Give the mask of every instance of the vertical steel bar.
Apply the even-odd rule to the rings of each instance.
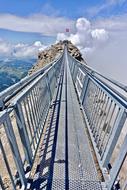
[[[90,84],[93,85],[91,86],[91,90],[90,97],[91,95],[90,102],[89,110],[90,114],[89,123],[91,123],[91,118],[94,105],[94,101],[96,93],[96,88],[95,87],[97,86],[93,86],[94,84]],[[94,87],[94,92],[93,90]]]
[[[102,99],[102,106],[100,107],[98,120],[96,126],[97,126],[96,129],[94,137],[95,135],[95,140],[97,135],[98,135],[99,131],[99,127],[102,120],[103,112],[104,107],[106,98],[106,94],[104,92],[103,98],[105,99]]]
[[[113,130],[116,122],[117,122],[117,118],[119,115],[121,108],[119,108],[115,119],[113,125],[113,126],[108,137],[107,141],[104,145],[104,151],[106,149],[107,145]]]
[[[37,145],[37,143],[36,130],[33,122],[33,118],[31,112],[30,103],[29,98],[29,94],[26,99],[28,107],[28,111],[30,119],[31,124],[33,131],[34,135],[33,136],[33,140],[34,142],[34,138]]]
[[[46,97],[46,92],[47,92],[46,83],[45,86],[41,88],[41,92],[40,92],[40,98],[39,98],[39,117],[41,120],[43,122],[42,120],[42,116],[43,116],[43,108],[44,108],[44,103],[45,103],[47,97]],[[42,81],[42,82],[45,82],[45,81]],[[42,85],[43,85],[43,84]],[[41,125],[42,126],[42,125]],[[42,127],[41,128],[42,128]]]
[[[40,136],[40,135],[39,125],[38,120],[37,116],[38,118],[37,114],[37,110],[36,103],[37,103],[35,98],[34,89],[32,89],[31,94],[32,108],[33,112],[33,116],[35,123],[36,129],[38,136],[38,140]]]
[[[27,102],[26,104],[26,97],[23,102],[26,115],[27,123],[30,133],[31,138],[32,140],[32,131],[31,126],[29,121],[27,107],[26,106]]]
[[[110,190],[112,187],[118,175],[124,161],[127,155],[127,136],[126,134],[124,141],[122,145],[118,156],[117,157],[112,169],[111,170],[110,177],[111,175],[111,180],[108,186],[108,189]]]
[[[22,183],[22,185],[26,186],[27,181],[26,180],[24,171],[23,166],[23,165],[19,151],[18,146],[17,144],[15,135],[13,129],[9,115],[8,115],[4,124],[6,133],[8,138],[9,143],[13,154],[13,158],[14,158],[17,169]]]
[[[105,139],[108,132],[108,131],[110,124],[112,118],[115,110],[116,104],[114,104],[113,109],[110,115],[110,117],[107,123],[107,125],[105,129],[105,132],[100,141],[100,144],[98,145],[99,147],[98,148],[100,152],[103,146],[104,143],[105,145]]]
[[[114,128],[112,132],[112,134],[110,138],[106,148],[103,153],[101,157],[102,161],[103,167],[107,167],[109,162],[110,162],[110,159],[112,155],[112,153],[119,137],[120,133],[125,122],[127,116],[126,115],[126,111],[123,109],[122,108],[115,124]]]
[[[101,89],[99,88],[98,87],[98,92],[97,96],[94,107],[93,112],[91,118],[91,130],[92,128],[92,131],[94,126],[93,126],[95,115],[96,117],[97,107],[98,109],[98,104],[97,103],[100,97],[101,93]]]
[[[32,150],[30,145],[30,141],[29,141],[27,132],[24,118],[21,105],[19,104],[21,103],[17,103],[15,107],[15,113],[18,126],[18,128],[20,136],[23,146],[27,162],[28,162],[31,167],[32,161],[32,156],[33,158]]]
[[[95,125],[95,129],[93,129],[93,132],[94,138],[97,132],[98,124],[100,120],[100,110],[102,109],[103,103],[103,99],[105,95],[105,94],[102,90],[102,95],[99,101],[100,101],[99,106],[97,112],[96,119],[94,123]]]
[[[40,92],[38,89],[38,87],[39,83],[33,90],[35,98],[35,103],[36,101],[35,106],[36,112],[37,122],[39,129],[40,134],[41,133],[41,129],[39,125],[40,118],[39,115],[40,117],[40,112],[39,108],[40,104],[39,100]]]
[[[96,107],[96,103],[99,91],[101,90],[96,86],[96,89],[93,101],[93,105],[91,111],[90,119],[89,124],[90,122],[90,128],[92,128],[92,121]]]
[[[8,173],[12,184],[13,189],[16,190],[16,188],[13,178],[11,171],[9,166],[8,161],[6,157],[6,152],[5,154],[4,148],[2,144],[1,139],[0,140],[0,149],[1,149],[4,160]],[[3,184],[1,176],[0,175],[0,179],[1,183],[0,183],[3,188],[3,190],[5,189],[4,186],[4,184]]]
[[[73,80],[74,84],[75,84],[78,71],[79,68],[77,64],[75,64],[75,66],[73,76]]]
[[[99,139],[101,134],[103,130],[103,123],[105,123],[105,122],[104,118],[106,114],[106,110],[108,105],[109,100],[109,96],[108,98],[106,93],[105,95],[107,99],[107,101],[105,98],[106,103],[104,103],[104,105],[103,110],[104,110],[102,114],[102,117],[97,130],[98,130],[98,131],[95,137],[97,143],[98,143],[98,139]]]
[[[90,80],[88,75],[86,75],[85,78],[83,85],[81,96],[80,97],[82,105],[83,104],[85,97],[89,84],[89,82]]]
[[[38,144],[39,134],[37,128],[37,123],[34,109],[34,104],[32,98],[32,90],[29,94],[29,98],[31,107],[31,113],[33,120],[35,130],[35,134],[37,137],[37,142]]]
[[[100,110],[101,100],[100,102],[102,95],[103,97],[103,91],[100,89],[99,95],[97,100],[96,103],[97,103],[94,115],[92,121],[92,132],[93,134],[96,130],[96,123],[98,116],[99,108]]]
[[[104,125],[105,125],[108,119],[109,114],[113,101],[109,99],[110,102],[107,103],[109,103],[106,117],[105,116]],[[103,131],[103,127],[102,125],[102,129],[101,129],[99,134],[101,134],[97,137],[101,136]],[[97,143],[99,143],[99,138],[98,138]],[[98,144],[97,145],[98,147]]]
[[[36,136],[36,143],[38,144],[39,135],[37,130],[36,121],[34,113],[32,101],[31,97],[31,93],[29,93],[29,98],[30,106],[30,110],[32,121],[34,128],[34,136]]]
[[[52,92],[51,91],[49,78],[48,73],[47,73],[45,78],[48,90],[50,98],[50,102],[52,99]]]

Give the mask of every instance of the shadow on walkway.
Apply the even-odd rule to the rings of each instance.
[[[54,161],[55,159],[56,148],[57,140],[58,127],[59,121],[60,106],[62,91],[63,77],[61,74],[60,79],[60,81],[58,85],[56,96],[56,97],[51,106],[47,123],[47,127],[42,145],[40,151],[40,162],[37,167],[36,170],[33,181],[30,188],[32,190],[39,190],[43,189],[48,190],[52,189],[52,183],[53,175],[54,163],[56,162],[61,163],[65,162],[64,160],[60,160]]]

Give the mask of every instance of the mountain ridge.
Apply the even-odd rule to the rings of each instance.
[[[31,75],[32,74],[41,68],[42,68],[47,64],[53,61],[63,52],[64,48],[64,41],[59,41],[59,42],[55,44],[50,46],[49,48],[44,50],[40,52],[39,51],[37,63],[29,70],[28,75]],[[68,46],[68,50],[71,55],[76,59],[84,63],[85,65],[86,63],[83,58],[82,55],[77,47],[73,45],[70,41],[67,41]]]

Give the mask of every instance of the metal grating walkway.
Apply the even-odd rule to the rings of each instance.
[[[0,189],[3,190],[7,189],[14,190],[20,189],[25,190],[47,190],[56,189],[60,190],[79,189],[101,189],[105,190],[118,189],[126,189],[127,185],[126,173],[127,149],[127,132],[126,128],[127,120],[127,97],[126,99],[127,86],[105,76],[79,61],[70,55],[68,49],[68,41],[64,40],[64,50],[58,58],[41,69],[32,75],[26,77],[16,84],[0,93],[0,171]]]
[[[98,177],[94,162],[93,160],[87,135],[84,129],[85,125],[82,116],[79,103],[77,97],[72,80],[69,68],[67,55],[65,50],[65,58],[63,61],[63,68],[62,68],[58,86],[52,106],[50,111],[50,115],[48,119],[48,124],[42,148],[40,155],[40,162],[38,165],[32,184],[31,189],[47,189],[45,190],[56,189],[61,190],[68,189],[75,190],[79,189],[92,190],[101,190],[101,184]]]

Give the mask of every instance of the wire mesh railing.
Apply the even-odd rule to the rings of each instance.
[[[51,64],[46,69],[42,70],[43,72],[39,71],[40,73],[30,83],[31,77],[27,80],[27,85],[25,81],[25,88],[20,89],[17,94],[12,93],[13,86],[11,90],[5,92],[7,96],[7,92],[10,97],[8,106],[4,110],[0,112],[0,189],[7,189],[14,190],[22,188],[22,189],[26,188],[28,175],[32,167],[41,135],[43,131],[44,124],[47,116],[50,105],[57,83],[62,63],[62,55],[57,61]],[[2,93],[1,97],[5,97],[6,98],[4,94]],[[20,87],[18,84],[16,90]],[[15,91],[15,85],[14,88]]]
[[[63,57],[61,56],[58,60],[48,65],[33,76],[27,77],[24,81],[17,84],[0,94],[0,107],[4,110],[0,112],[0,187],[2,190],[7,189],[22,189],[26,187],[28,174],[31,169],[34,160],[41,135],[42,134],[44,125],[57,82],[57,81],[61,68]],[[72,77],[83,111],[88,129],[99,164],[105,177],[106,183],[109,190],[119,188],[123,190],[127,190],[127,118],[126,112],[127,108],[127,100],[125,96],[126,86],[122,85],[111,79],[105,77],[91,68],[79,62],[68,54],[69,64]],[[106,179],[107,175],[104,174],[108,174],[108,179]]]
[[[88,128],[95,151],[101,168],[104,174],[107,170],[108,175],[107,186],[109,190],[114,188],[114,189],[118,187],[125,190],[127,187],[127,175],[126,177],[127,169],[127,126],[126,121],[127,115],[126,110],[127,112],[127,101],[125,95],[126,90],[126,86],[120,84],[113,80],[108,78],[93,70],[93,69],[82,63],[81,63],[68,54],[69,60],[70,69],[72,77],[80,102],[82,106]]]

